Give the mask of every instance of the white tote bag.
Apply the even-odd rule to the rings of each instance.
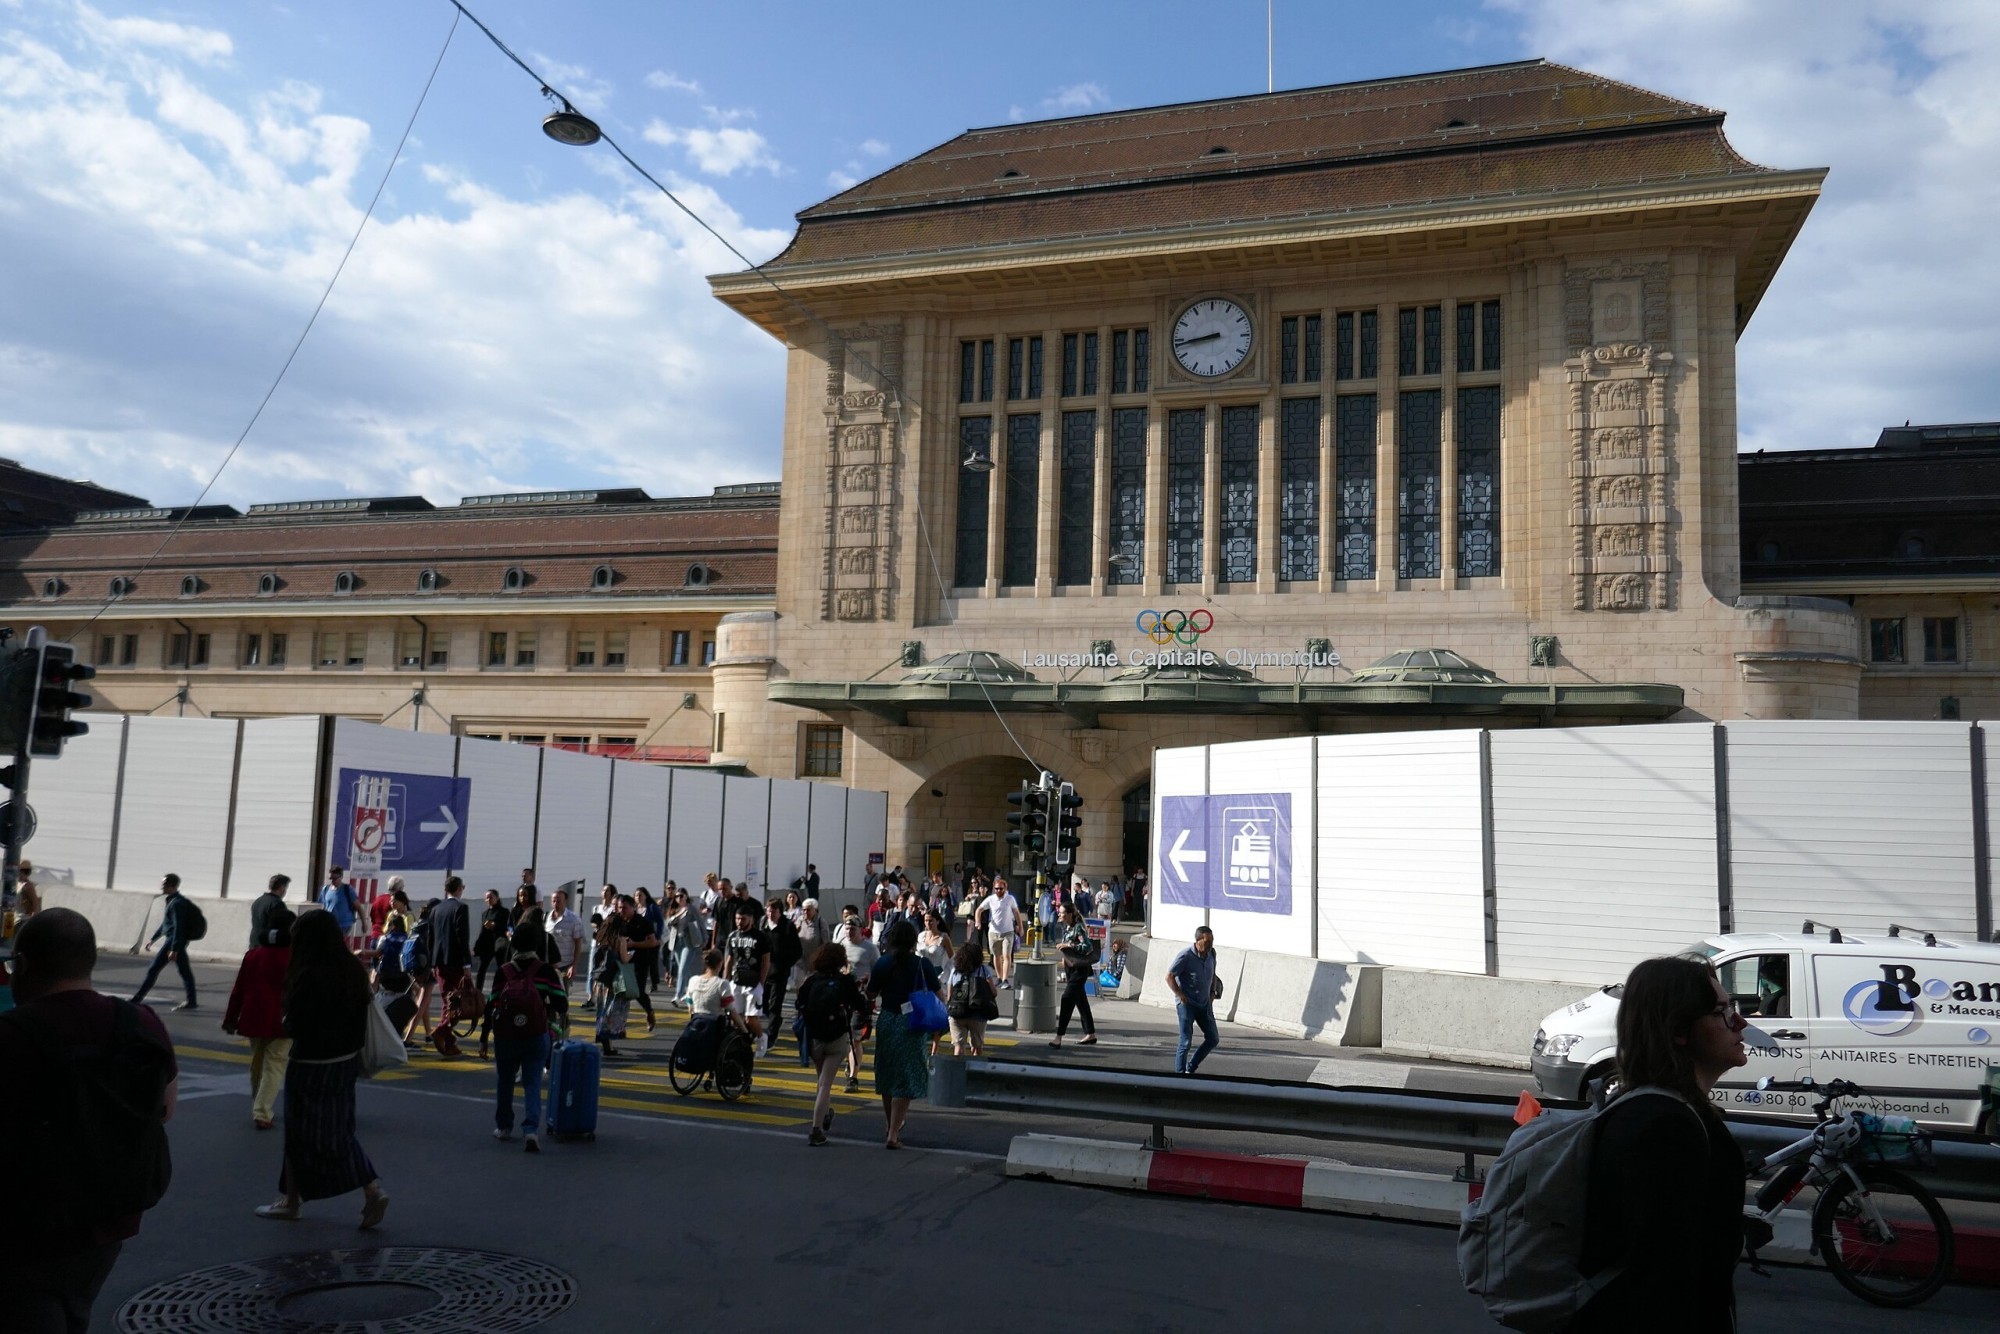
[[[401,1038],[380,1004],[371,1003],[368,1007],[369,1014],[361,1054],[361,1073],[364,1078],[371,1078],[385,1069],[406,1065],[408,1061],[408,1053]]]

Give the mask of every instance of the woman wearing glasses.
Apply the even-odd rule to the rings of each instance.
[[[1628,975],[1618,1013],[1617,1095],[1601,1115],[1591,1159],[1581,1270],[1587,1275],[1617,1273],[1576,1316],[1571,1331],[1655,1329],[1726,1331],[1735,1329],[1733,1273],[1743,1246],[1744,1158],[1708,1095],[1723,1073],[1746,1064],[1743,1017],[1706,962],[1683,956],[1642,961]]]

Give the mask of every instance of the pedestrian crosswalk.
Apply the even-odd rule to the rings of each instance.
[[[666,1060],[687,1019],[680,1011],[662,1011],[655,1032],[645,1033],[642,1022],[633,1024],[629,1036],[616,1042],[622,1057],[604,1064],[599,1105],[620,1112],[771,1127],[808,1128],[816,1092],[816,1073],[799,1063],[788,1028],[775,1050],[757,1062],[750,1091],[736,1102],[725,1102],[710,1088],[683,1097],[671,1087]],[[376,1075],[376,1081],[464,1082],[467,1076],[492,1077],[492,1063],[476,1059],[476,1038],[458,1058],[442,1058],[428,1048],[413,1052],[408,1066]],[[176,1052],[182,1061],[248,1065],[248,1042],[219,1034],[197,1040],[177,1039]],[[872,1081],[872,1052],[864,1050],[859,1092],[847,1093],[844,1077],[837,1077],[831,1102],[836,1113],[847,1113],[877,1106]],[[1015,1039],[989,1035],[988,1052],[1017,1046]]]

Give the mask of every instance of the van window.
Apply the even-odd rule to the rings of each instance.
[[[1789,1018],[1791,1014],[1790,955],[1785,953],[1747,956],[1732,960],[1722,966],[1720,974],[1724,990],[1737,1002],[1744,1016],[1754,1018]]]

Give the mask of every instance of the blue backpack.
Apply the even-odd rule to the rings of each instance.
[[[430,969],[432,965],[431,954],[430,927],[428,922],[419,922],[403,944],[401,956],[402,971],[409,972]]]

